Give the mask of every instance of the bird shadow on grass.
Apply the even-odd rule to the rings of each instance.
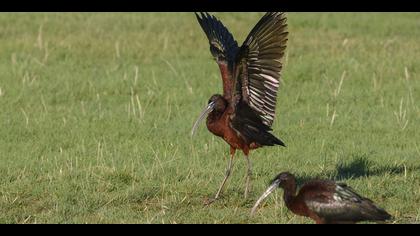
[[[408,171],[416,170],[420,169],[420,166],[412,167],[414,166],[409,166],[393,164],[380,165],[370,160],[365,156],[358,156],[348,163],[338,163],[336,167],[335,179],[339,181],[350,179],[354,179],[363,177],[380,176],[386,174],[393,175],[397,175],[402,174]]]
[[[350,162],[341,162],[336,165],[335,170],[325,173],[320,174],[315,176],[296,176],[297,183],[302,184],[308,181],[316,179],[332,179],[336,181],[344,181],[350,179],[364,178],[368,177],[377,176],[382,176],[386,174],[391,175],[397,175],[404,174],[410,171],[420,171],[420,166],[407,166],[403,164],[379,164],[372,161],[365,155],[358,155],[353,158]]]

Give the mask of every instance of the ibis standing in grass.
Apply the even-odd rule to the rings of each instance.
[[[269,132],[275,118],[276,100],[279,87],[282,67],[282,60],[284,56],[288,37],[286,18],[285,13],[266,13],[255,26],[249,34],[240,48],[231,34],[219,20],[207,13],[196,14],[199,23],[208,38],[210,46],[210,51],[219,67],[223,83],[223,94],[212,95],[208,104],[195,123],[192,130],[193,136],[200,122],[207,116],[207,127],[210,132],[224,139],[230,146],[230,157],[225,176],[214,198],[207,203],[210,203],[219,198],[225,184],[231,173],[235,151],[242,150],[246,158],[248,169],[244,196],[247,197],[250,185],[251,171],[251,163],[248,157],[250,150],[265,146],[285,145],[282,141]]]
[[[253,215],[261,202],[274,191],[279,187],[283,188],[284,192],[283,198],[288,209],[292,211],[294,214],[311,218],[318,224],[336,224],[343,223],[348,224],[363,221],[383,221],[388,220],[392,217],[386,211],[378,207],[369,199],[363,197],[358,194],[350,187],[343,183],[338,183],[328,180],[317,180],[308,182],[301,187],[299,193],[296,193],[296,181],[294,176],[287,172],[283,172],[275,178],[270,186],[257,201],[254,206],[251,213]]]

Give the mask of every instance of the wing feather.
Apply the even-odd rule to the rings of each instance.
[[[199,14],[195,13],[198,21],[200,25],[205,33],[209,41],[210,46],[210,50],[214,57],[219,56],[214,53],[216,52],[221,54],[226,61],[224,62],[231,64],[232,67],[238,49],[238,45],[231,33],[228,30],[216,17],[205,12]]]
[[[287,29],[286,17],[284,13],[266,13],[256,25],[250,33],[241,48],[236,59],[237,66],[234,77],[236,80],[234,88],[241,98],[245,102],[260,116],[264,124],[271,127],[275,117],[275,110],[277,98],[277,93],[280,86],[281,76],[281,71],[283,66],[282,62],[285,52],[288,34]]]

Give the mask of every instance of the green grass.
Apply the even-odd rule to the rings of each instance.
[[[243,199],[246,166],[242,153],[237,155],[234,172],[223,198],[210,207],[203,207],[203,199],[214,194],[223,177],[229,150],[228,145],[201,126],[195,140],[189,136],[193,122],[211,95],[221,91],[219,72],[210,55],[207,40],[192,13],[72,14],[7,14],[0,14],[0,207],[0,223],[310,223],[310,220],[290,214],[282,202],[282,190],[278,191],[263,204],[254,218],[249,217],[250,208],[275,174],[288,170],[302,179],[321,177],[345,181],[360,193],[370,198],[394,215],[396,223],[420,223],[420,13],[288,13],[290,37],[286,63],[283,74],[284,84],[279,95],[274,134],[287,143],[287,148],[276,147],[260,149],[250,153],[254,168],[253,191],[248,200]],[[217,13],[219,17],[241,43],[263,13]]]

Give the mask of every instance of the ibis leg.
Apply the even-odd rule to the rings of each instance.
[[[250,184],[252,176],[252,167],[251,162],[248,155],[245,155],[247,163],[247,170],[246,183],[244,196],[246,200],[247,196],[248,198],[248,194],[250,190]]]
[[[218,199],[223,190],[225,186],[226,182],[230,176],[231,172],[232,174],[233,160],[233,156],[235,155],[235,151],[231,152],[231,153],[228,166],[226,170],[225,177],[223,180],[222,184],[220,185],[219,189],[216,194],[215,199]]]
[[[214,198],[210,200],[206,201],[206,203],[204,204],[208,205],[212,203],[219,198],[224,189],[224,187],[227,181],[231,174],[233,166],[233,160],[235,152],[235,149],[231,148],[230,153],[231,154],[228,165],[226,171],[225,176]]]

